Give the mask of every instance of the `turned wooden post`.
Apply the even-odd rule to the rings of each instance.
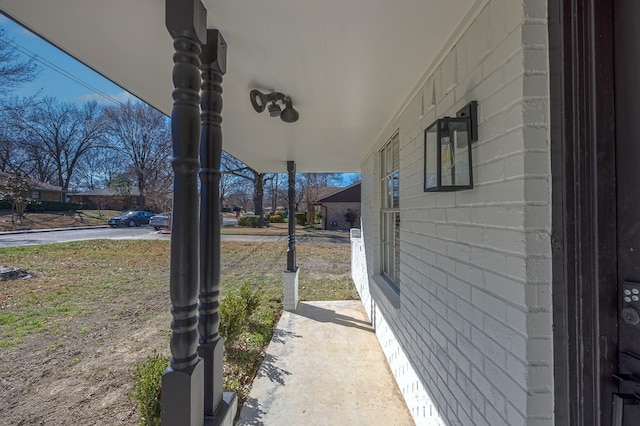
[[[295,175],[296,169],[294,161],[287,161],[288,179],[289,216],[288,219],[288,240],[287,263],[287,271],[294,272],[297,270],[296,260],[295,235],[296,216],[295,215]]]
[[[197,353],[198,337],[198,320],[199,258],[198,177],[199,163],[198,159],[200,136],[200,92],[201,84],[200,63],[201,44],[206,43],[206,10],[200,0],[166,0],[166,26],[174,41],[173,96],[174,101],[171,118],[173,151],[174,189],[172,230],[171,237],[170,288],[172,323],[172,332],[170,340],[171,356],[170,364],[162,377],[162,425],[202,425],[204,421],[204,363]]]
[[[221,210],[219,193],[220,169],[222,150],[221,114],[222,106],[222,77],[226,70],[226,42],[218,30],[207,30],[207,42],[201,54],[202,85],[201,98],[201,116],[202,120],[200,152],[200,171],[201,191],[200,214],[200,288],[199,323],[198,328],[200,336],[198,352],[204,361],[204,404],[205,416],[213,416],[223,397],[223,341],[219,334],[220,317],[219,309],[221,261],[220,248],[220,218]]]

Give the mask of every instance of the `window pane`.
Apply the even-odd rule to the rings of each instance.
[[[395,257],[395,253],[394,246],[395,248],[394,240],[395,240],[393,232],[394,226],[393,227],[394,214],[388,214],[387,217],[387,224],[388,222],[387,229],[389,230],[389,234],[388,244],[389,248],[388,250],[389,254],[388,263],[388,270],[389,268],[388,274],[391,279],[397,282],[396,277],[395,263],[394,259]]]
[[[394,246],[393,250],[394,256],[394,263],[395,267],[394,270],[394,274],[393,278],[397,284],[399,282],[400,262],[400,213],[398,212],[394,214],[395,223],[394,224]]]
[[[396,136],[393,141],[393,171],[398,171],[400,167],[399,166],[399,138],[400,137]]]
[[[385,175],[388,175],[387,176],[391,174],[393,170],[393,162],[392,149],[390,145],[389,144],[386,148],[386,158],[385,162],[386,164]]]
[[[393,175],[393,179],[392,183],[393,187],[392,192],[393,202],[392,207],[395,208],[399,208],[399,174],[400,173],[396,172]]]

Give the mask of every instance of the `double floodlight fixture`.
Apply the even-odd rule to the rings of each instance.
[[[282,121],[289,123],[297,122],[299,114],[293,107],[291,97],[279,92],[272,92],[267,94],[266,95],[255,89],[250,91],[250,98],[252,105],[256,112],[261,113],[267,108],[271,117],[280,117]],[[281,109],[281,106],[276,102],[280,102],[284,104],[284,109]]]

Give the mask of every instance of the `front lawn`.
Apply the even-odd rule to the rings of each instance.
[[[138,407],[129,396],[133,389],[133,370],[155,352],[167,357],[171,321],[168,290],[169,270],[169,241],[94,240],[60,244],[0,249],[0,265],[25,269],[35,275],[31,280],[0,281],[0,393],[3,421],[9,424],[37,424],[41,422],[55,424],[95,424],[134,423],[138,415]],[[237,392],[241,399],[246,397],[266,344],[282,309],[282,272],[286,265],[286,245],[279,243],[252,243],[222,242],[222,296],[226,296],[248,282],[254,291],[259,289],[261,304],[251,317],[250,326],[228,348],[225,362],[226,388]],[[348,277],[350,244],[304,243],[296,245],[300,268],[300,297],[304,300],[337,300],[357,297]]]

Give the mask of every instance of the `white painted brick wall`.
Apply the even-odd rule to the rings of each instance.
[[[548,86],[546,2],[537,0],[489,0],[481,7],[466,30],[447,51],[439,65],[424,80],[397,119],[390,124],[362,166],[362,239],[352,241],[352,272],[357,288],[416,424],[509,425],[553,425],[553,380],[552,361],[550,221],[550,160],[548,132]],[[472,99],[479,101],[479,140],[473,147],[474,190],[451,193],[423,193],[423,132],[436,118],[453,114]],[[380,271],[379,162],[377,151],[397,129],[400,135],[401,237],[400,293],[395,298],[376,277]]]

